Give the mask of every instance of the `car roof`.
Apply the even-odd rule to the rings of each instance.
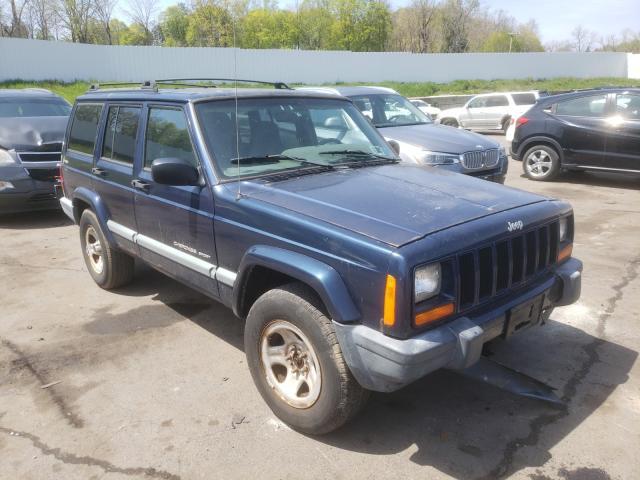
[[[48,98],[52,97],[57,98],[63,98],[49,90],[40,88],[26,88],[24,89],[0,89],[0,98]]]
[[[346,97],[354,96],[372,94],[380,94],[384,93],[399,94],[395,90],[386,87],[372,86],[345,86],[325,87],[319,86],[317,87],[301,87],[296,90],[301,91],[312,91],[330,93],[337,95],[348,96]]]
[[[307,98],[337,98],[329,93],[304,91],[289,89],[245,88],[216,88],[195,87],[191,88],[161,88],[157,89],[145,88],[122,88],[98,89],[89,91],[77,98],[78,101],[105,101],[109,100],[150,101],[191,102],[208,100],[227,99],[235,98],[236,94],[238,98],[290,97]]]
[[[631,93],[640,94],[640,88],[614,87],[598,88],[579,90],[552,95],[543,97],[538,101],[538,105],[546,105],[557,102],[562,100],[576,97],[587,96],[600,93],[604,94],[611,93]]]

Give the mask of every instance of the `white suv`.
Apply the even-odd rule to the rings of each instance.
[[[437,122],[445,125],[473,130],[487,131],[494,130],[499,130],[506,133],[511,118],[518,117],[535,104],[539,96],[537,90],[527,92],[512,92],[483,94],[474,96],[462,107],[443,110],[439,116]]]

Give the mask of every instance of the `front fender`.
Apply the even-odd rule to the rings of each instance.
[[[233,293],[233,304],[236,314],[241,311],[241,304],[244,290],[253,267],[260,266],[282,273],[298,280],[310,286],[320,297],[334,321],[341,323],[356,322],[360,317],[360,313],[354,303],[339,273],[332,267],[318,260],[299,253],[276,247],[262,245],[258,245],[250,248],[245,254],[240,264],[237,283]]]
[[[74,190],[71,196],[73,207],[73,213],[75,221],[79,224],[81,212],[79,201],[86,202],[96,215],[103,233],[107,240],[111,245],[115,245],[117,243],[107,225],[107,221],[109,218],[108,210],[101,197],[95,192],[85,187],[79,187]]]

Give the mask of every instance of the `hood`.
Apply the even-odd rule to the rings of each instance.
[[[386,127],[379,129],[380,133],[388,140],[395,140],[399,142],[409,144],[425,150],[455,154],[459,154],[475,150],[484,149],[500,148],[498,143],[484,136],[466,130],[458,129],[447,126],[436,124],[427,124],[423,125],[418,125],[391,127]]]
[[[244,196],[260,200],[361,234],[384,243],[398,247],[440,230],[499,212],[546,200],[541,196],[443,170],[424,167],[395,165],[335,170],[326,173],[302,176],[280,181],[257,180],[244,182],[242,187]]]
[[[69,117],[64,116],[62,117],[22,117],[0,118],[0,147],[5,149],[26,150],[48,143],[63,142],[65,134],[67,123]]]

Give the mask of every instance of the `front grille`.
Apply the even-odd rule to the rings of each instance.
[[[18,152],[18,155],[22,163],[23,162],[59,162],[61,158],[61,152]]]
[[[495,167],[498,163],[499,159],[499,149],[491,149],[489,150],[483,150],[468,152],[463,155],[463,166],[468,169],[474,170],[478,169]]]
[[[31,168],[27,170],[29,174],[34,180],[43,181],[48,181],[53,182],[57,180],[58,174],[58,169],[54,168],[53,169],[47,168]]]
[[[471,251],[458,255],[457,259],[459,275],[459,312],[473,307],[512,287],[527,283],[548,270],[557,258],[559,239],[558,222],[553,222],[506,239],[481,246]]]

